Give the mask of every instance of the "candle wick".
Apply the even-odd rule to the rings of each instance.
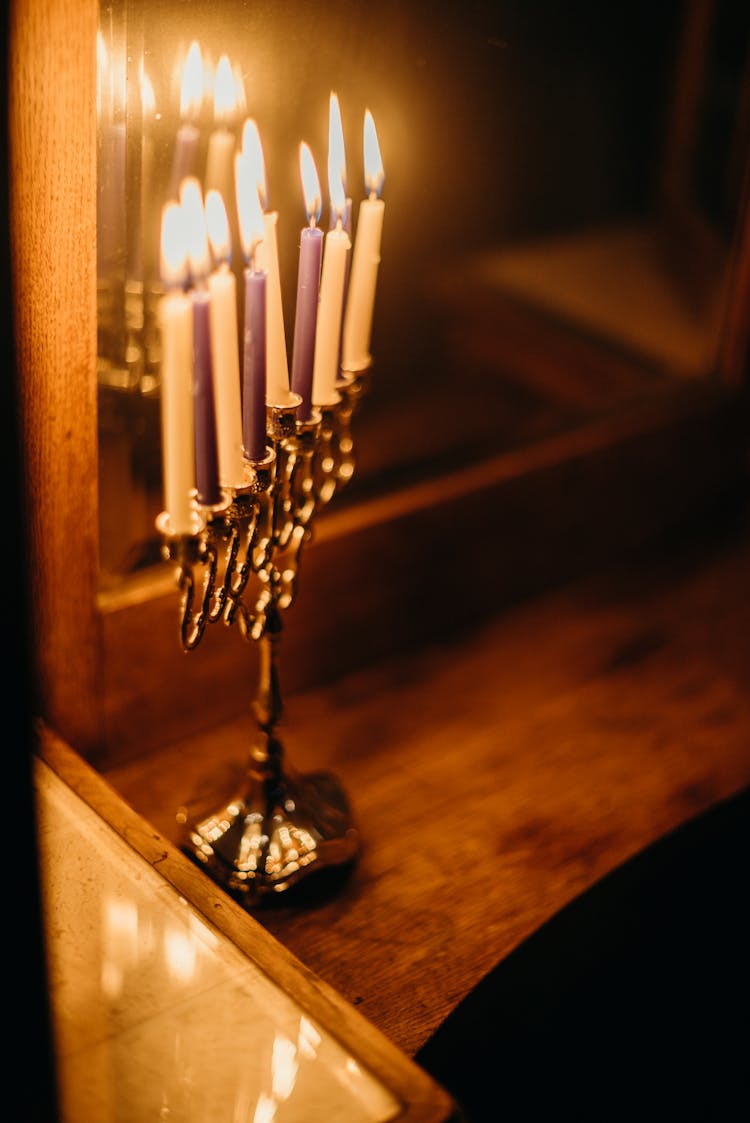
[[[371,189],[369,195],[369,200],[372,201],[376,201],[378,197],[378,193],[375,189]]]

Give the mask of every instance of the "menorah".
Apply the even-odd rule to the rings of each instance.
[[[171,534],[167,512],[157,517],[164,559],[174,562],[181,596],[179,639],[186,652],[196,649],[210,624],[234,625],[245,640],[258,645],[258,682],[252,709],[254,720],[247,768],[241,789],[227,802],[207,815],[192,820],[184,808],[177,813],[182,832],[181,847],[216,881],[248,906],[291,888],[310,875],[351,865],[359,850],[359,837],[346,794],[337,777],[327,772],[298,773],[289,762],[277,729],[283,708],[278,669],[278,651],[283,616],[296,597],[302,549],[312,536],[315,517],[351,478],[355,468],[352,420],[366,386],[368,369],[341,373],[333,400],[301,421],[297,415],[302,399],[291,392],[287,403],[267,406],[267,455],[260,461],[245,460],[244,486],[225,490],[221,502],[212,508],[194,507],[192,533]]]

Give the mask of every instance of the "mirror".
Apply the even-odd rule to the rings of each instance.
[[[366,406],[357,417],[358,472],[340,502],[350,504],[548,437],[657,394],[670,394],[716,375],[736,231],[742,219],[750,117],[750,8],[726,0],[608,5],[471,1],[463,4],[348,0],[277,5],[267,0],[225,0],[205,6],[186,0],[150,5],[141,0],[102,0],[99,69],[99,409],[102,583],[110,587],[159,560],[154,521],[161,507],[157,232],[180,129],[189,115],[179,106],[189,44],[200,43],[205,84],[194,122],[199,131],[199,174],[204,177],[215,119],[212,90],[222,54],[230,61],[238,101],[223,123],[236,134],[246,116],[256,120],[263,140],[270,207],[279,212],[278,236],[287,348],[291,348],[300,228],[306,223],[297,162],[299,141],[309,142],[325,184],[330,91],[339,95],[353,207],[363,193],[362,118],[369,107],[377,123],[385,170],[385,219],[372,340],[374,370]]]

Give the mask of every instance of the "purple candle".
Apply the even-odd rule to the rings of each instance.
[[[296,413],[301,420],[307,420],[310,416],[312,401],[312,385],[316,330],[323,242],[323,233],[317,226],[310,226],[302,230],[301,234],[291,379],[291,390],[301,396],[302,403]]]
[[[245,457],[250,460],[263,460],[266,453],[266,272],[247,267],[244,272],[245,290],[243,358],[243,389],[242,412],[243,445]]]
[[[309,146],[303,142],[300,146],[300,172],[306,212],[309,225],[301,233],[291,379],[291,390],[303,399],[296,415],[302,420],[309,420],[312,404],[312,388],[323,241],[322,231],[317,227],[322,207],[322,200],[319,180],[313,156]]]
[[[197,497],[200,504],[210,506],[217,504],[221,497],[219,482],[215,403],[210,334],[210,295],[205,289],[197,289],[192,292],[193,314],[193,361],[195,417],[195,454]]]
[[[250,159],[241,151],[235,155],[235,180],[240,236],[246,263],[244,275],[245,293],[243,344],[242,421],[244,457],[250,460],[264,460],[266,455],[267,341],[266,337],[267,287],[267,273],[256,267],[256,251],[264,235],[264,225],[258,190],[257,170]]]

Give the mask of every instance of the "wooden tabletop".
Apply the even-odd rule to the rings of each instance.
[[[288,756],[298,769],[332,768],[344,782],[354,804],[364,843],[361,859],[345,889],[325,902],[303,909],[281,906],[255,914],[263,926],[412,1057],[466,994],[508,953],[570,900],[656,839],[750,783],[750,526],[741,521],[656,554],[624,561],[618,568],[517,606],[464,637],[389,661],[288,700],[283,729]],[[244,765],[249,728],[239,721],[108,773],[109,782],[166,837],[176,838],[174,811],[192,792],[213,785],[220,799]]]

